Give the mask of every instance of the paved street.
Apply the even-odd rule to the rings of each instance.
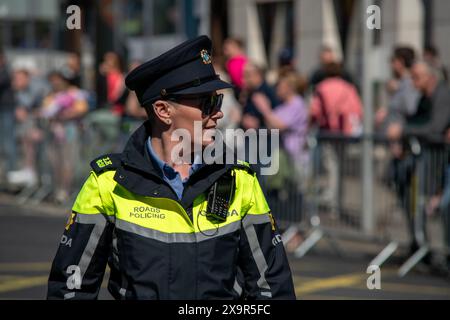
[[[366,268],[371,259],[371,255],[355,254],[340,258],[325,245],[319,245],[316,249],[307,254],[304,259],[295,259],[291,257],[291,265],[294,275],[294,280],[298,297],[304,299],[450,299],[450,280],[429,274],[422,268],[413,271],[404,278],[397,277],[396,272],[399,265],[392,263],[385,265],[381,270],[381,290],[368,290],[366,284],[367,279]],[[30,207],[20,207],[4,201],[0,201],[0,299],[44,299],[46,292],[46,283],[51,261],[55,253],[59,239],[66,221],[66,214],[54,209],[37,210]],[[104,282],[99,299],[111,299]]]

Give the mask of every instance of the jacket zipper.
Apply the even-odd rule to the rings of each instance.
[[[187,220],[189,224],[195,232],[194,221],[190,219],[188,214],[181,204],[179,202],[172,199],[166,198],[159,198],[162,199],[175,203],[180,210],[182,214],[185,219],[186,220]]]
[[[197,299],[198,283],[198,245],[197,241],[194,243],[195,247],[195,252],[194,256],[195,262],[194,260],[195,266],[195,276],[196,274],[195,280],[194,299]],[[176,201],[171,199],[165,198],[161,198],[175,203],[180,210],[183,215],[184,215],[185,221],[186,219],[193,230],[194,236],[195,236],[194,216],[193,215],[192,221],[189,217],[188,214],[184,208]],[[171,260],[171,254],[169,254]],[[169,249],[170,251],[170,247],[169,245]],[[170,289],[169,287],[169,291],[170,293]]]

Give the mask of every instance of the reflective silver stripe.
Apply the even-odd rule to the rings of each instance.
[[[253,224],[259,224],[271,221],[267,214],[263,215],[247,215],[243,220],[244,228],[250,247],[251,251],[259,272],[260,273],[260,277],[257,282],[258,287],[270,291],[270,287],[265,277],[265,273],[268,268],[268,266],[259,243],[255,229]],[[265,219],[259,218],[260,216],[268,218],[265,222],[261,222]],[[267,292],[261,292],[261,294],[267,296]]]
[[[271,292],[263,292],[265,291],[261,292],[261,295],[264,296],[271,298],[272,298],[272,296]]]
[[[239,220],[228,224],[216,230],[209,230],[196,233],[197,238],[197,242],[201,242],[213,238],[222,236],[227,234],[232,233],[240,229],[241,225],[241,221]]]
[[[80,271],[81,280],[83,279],[84,275],[88,268],[92,258],[96,249],[101,236],[106,226],[106,218],[101,214],[83,214],[77,213],[75,222],[82,224],[93,224],[95,225],[91,233],[90,237],[82,255],[78,264]]]
[[[241,296],[242,292],[242,288],[239,284],[237,280],[237,278],[234,283],[233,289],[236,291],[239,296]]]
[[[116,228],[122,230],[140,235],[144,237],[152,239],[166,243],[191,243],[200,242],[221,236],[231,233],[240,229],[241,221],[236,221],[222,227],[216,230],[206,230],[201,232],[193,233],[167,233],[153,229],[149,229],[127,221],[118,219],[116,221]]]
[[[167,243],[178,242],[184,242],[193,243],[196,241],[194,232],[190,234],[188,233],[165,233],[157,230],[151,229],[146,228],[130,222],[118,219],[116,221],[116,228],[122,230],[140,235],[144,237],[149,238],[163,242]]]
[[[103,224],[101,223],[106,224],[106,219],[104,215],[100,213],[96,214],[88,214],[76,213],[76,217],[75,220],[77,223],[84,224],[96,224],[98,223]]]
[[[64,300],[67,300],[73,298],[75,296],[75,292],[68,292],[70,293],[66,293],[64,296]]]
[[[114,261],[114,262],[118,267],[119,262],[118,253],[117,242],[117,238],[114,234],[113,236],[112,243],[113,248],[112,253]]]
[[[264,214],[248,214],[243,218],[243,222],[244,226],[246,226],[258,224],[271,223],[270,217],[268,216],[269,212],[268,212]]]
[[[118,254],[117,237],[114,231],[113,236],[113,241],[112,239],[113,245],[113,264],[114,262],[116,268],[120,269],[120,263]],[[121,282],[122,282],[121,286],[122,286],[120,290],[119,289],[119,293],[125,300],[128,284],[128,282],[126,278],[122,272],[121,275]]]

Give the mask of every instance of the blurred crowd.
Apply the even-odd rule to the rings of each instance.
[[[375,124],[380,133],[387,138],[391,159],[388,178],[393,182],[400,203],[406,216],[409,234],[411,235],[410,252],[416,252],[421,244],[417,236],[417,226],[416,205],[414,188],[419,188],[423,191],[421,195],[427,200],[424,211],[427,216],[441,214],[446,245],[450,249],[450,174],[450,155],[449,151],[450,139],[450,93],[448,73],[447,68],[441,64],[437,48],[429,46],[424,49],[423,57],[419,58],[412,48],[406,46],[395,48],[392,56],[391,67],[393,77],[386,85],[386,90],[390,96],[388,106],[379,108],[376,114]],[[417,184],[415,172],[418,167],[418,154],[420,157],[421,182]],[[446,260],[450,268],[450,254]],[[421,223],[424,231],[426,223]],[[436,162],[436,157],[442,158]]]
[[[82,74],[80,56],[74,53],[70,54],[63,68],[51,72],[44,77],[36,70],[21,68],[11,69],[4,55],[0,53],[0,151],[1,155],[0,184],[25,188],[42,183],[42,169],[38,163],[46,165],[52,178],[53,191],[50,196],[55,201],[63,202],[77,189],[74,185],[79,164],[91,160],[84,157],[98,155],[102,152],[120,152],[128,136],[146,117],[133,92],[129,92],[124,85],[124,78],[127,72],[139,65],[141,61],[131,61],[125,69],[121,56],[109,51],[98,68],[101,92],[89,92],[81,87]],[[345,138],[360,137],[363,133],[363,108],[358,84],[354,80],[354,76],[343,67],[332,47],[323,46],[318,54],[318,65],[310,76],[297,71],[292,48],[285,48],[279,53],[277,69],[269,71],[246,56],[245,44],[238,38],[227,38],[223,44],[223,52],[215,53],[213,62],[220,77],[234,84],[234,90],[225,91],[222,109],[224,116],[217,125],[219,130],[240,128],[245,129],[280,129],[281,146],[278,151],[280,166],[278,174],[268,180],[268,191],[281,197],[285,186],[297,187],[300,194],[310,172],[311,155],[308,137],[312,135],[332,135]],[[426,47],[421,57],[409,46],[394,48],[389,62],[393,77],[384,85],[388,97],[386,106],[376,106],[375,122],[376,135],[388,141],[386,149],[392,160],[388,171],[390,181],[394,183],[400,200],[407,205],[405,200],[408,183],[408,173],[411,169],[410,151],[403,141],[412,136],[425,140],[450,144],[450,89],[447,69],[440,63],[438,48]],[[332,202],[337,200],[338,158],[334,147],[322,149],[320,154],[322,165],[329,176],[329,187],[323,196]],[[431,213],[440,210],[447,212],[450,205],[450,167],[447,162],[442,180],[426,209]],[[86,153],[89,144],[93,154]],[[96,139],[99,134],[103,140]]]
[[[124,87],[124,72],[120,56],[112,52],[107,52],[99,68],[100,80],[105,93],[102,103],[98,94],[81,88],[82,78],[80,56],[74,53],[69,54],[64,67],[50,72],[46,75],[42,75],[39,69],[21,67],[10,69],[4,54],[0,54],[0,101],[1,141],[0,185],[21,188],[30,188],[41,184],[44,174],[50,175],[53,187],[51,198],[58,202],[65,202],[74,190],[74,184],[80,161],[88,161],[83,150],[87,147],[95,148],[89,156],[93,157],[100,152],[118,151],[121,147],[121,142],[126,139],[125,135],[145,119],[145,112],[140,108],[134,95]],[[100,140],[85,139],[89,137],[87,130],[93,129],[104,138]],[[129,66],[130,70],[140,63],[133,62]],[[105,145],[94,145],[97,141]]]

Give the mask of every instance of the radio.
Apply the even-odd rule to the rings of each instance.
[[[229,208],[232,202],[235,190],[235,178],[231,171],[217,180],[210,189],[207,198],[207,202],[206,217],[212,220],[216,220],[220,223],[225,222],[227,217]]]

